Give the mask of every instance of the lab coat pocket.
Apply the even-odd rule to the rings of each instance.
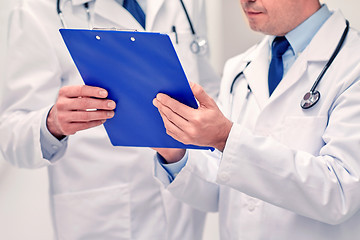
[[[322,140],[322,136],[324,132],[327,125],[327,116],[317,116],[315,117],[288,117],[285,119],[284,126],[282,133],[282,142],[291,148],[308,152],[315,155],[319,154],[320,148],[325,144]]]
[[[116,186],[85,191],[55,195],[53,201],[55,212],[54,212],[57,229],[55,230],[59,240],[77,240],[84,239],[88,240],[97,239],[105,239],[109,240],[113,239],[122,240],[126,240],[131,239],[130,218],[130,208],[129,204],[130,196],[129,190],[127,185],[123,184]]]

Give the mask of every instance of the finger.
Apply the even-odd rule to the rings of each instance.
[[[161,112],[160,113],[160,114],[163,120],[164,126],[166,129],[166,133],[170,136],[179,141],[181,141],[180,136],[183,136],[184,134],[184,132],[175,124],[171,121]]]
[[[102,88],[84,85],[79,85],[75,86],[66,86],[60,89],[59,94],[59,96],[62,96],[70,98],[85,97],[105,98],[108,96],[108,92],[104,89]]]
[[[156,99],[155,98],[153,102],[156,107],[157,105],[158,110],[160,113],[160,115],[166,117],[166,118],[180,129],[184,129],[187,127],[188,123],[188,121],[181,116],[177,114],[178,113],[171,111],[173,110],[169,108],[161,103]]]
[[[195,97],[198,101],[201,107],[202,106],[210,106],[215,104],[215,102],[205,91],[200,85],[192,82],[190,82],[190,86]]]
[[[114,110],[116,106],[116,104],[114,101],[106,99],[100,99],[94,98],[85,97],[81,98],[69,98],[61,99],[63,100],[57,102],[57,108],[61,110],[70,110],[68,111],[75,110],[82,110],[93,109],[110,110]]]
[[[79,123],[81,122],[86,123],[84,122],[100,121],[105,120],[114,117],[114,111],[107,111],[101,110],[98,110],[94,111],[77,111],[69,112],[68,115],[69,122],[74,123]]]
[[[187,121],[183,119],[182,122],[183,120],[185,124],[183,125],[176,123],[175,123],[166,116],[163,112],[159,110],[159,112],[163,120],[164,125],[166,129],[166,133],[170,136],[174,138],[176,140],[185,144],[189,144],[190,143],[188,135],[186,133],[188,123]],[[157,105],[161,105],[161,103],[154,103]],[[177,114],[175,113],[174,113],[175,115]]]
[[[163,122],[166,129],[168,133],[175,131],[171,129],[175,129],[181,132],[183,131],[178,127],[171,121],[169,119],[166,115],[162,109],[166,109],[170,112],[171,110],[165,106],[163,105],[155,98],[153,101],[154,106],[157,107],[161,117],[162,117]],[[172,112],[172,114],[177,115],[179,119],[180,118],[183,120],[181,121],[186,121],[185,119],[181,118],[182,117],[176,114],[177,113]]]
[[[168,108],[172,111],[180,116],[185,119],[189,119],[192,115],[192,113],[195,109],[185,105],[174,99],[165,94],[160,93],[156,95],[156,100],[162,105]]]

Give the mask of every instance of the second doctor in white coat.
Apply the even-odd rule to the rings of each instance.
[[[293,44],[286,54],[298,54],[296,59],[270,97],[267,85],[271,46],[274,36],[268,36],[260,43],[243,54],[228,61],[226,65],[218,101],[222,114],[212,99],[197,85],[193,85],[193,91],[200,104],[199,109],[191,109],[164,95],[159,95],[154,103],[162,114],[168,133],[182,142],[215,147],[221,151],[206,155],[190,150],[187,162],[169,186],[169,174],[162,169],[168,166],[158,164],[156,168],[157,175],[174,195],[200,209],[210,211],[219,211],[220,234],[222,240],[290,240],[350,240],[358,238],[360,234],[360,120],[360,33],[354,30],[350,30],[340,52],[317,87],[321,94],[319,102],[310,109],[301,109],[300,102],[306,92],[308,92],[338,44],[346,26],[345,19],[340,12],[330,12],[316,0],[241,0],[242,5],[252,27],[270,31],[274,35],[284,36],[292,43],[300,43],[299,38],[293,39],[295,33],[311,37],[308,44],[301,46]],[[158,150],[169,163],[178,161],[183,153]],[[301,22],[286,31],[286,25],[291,26],[293,20],[308,9],[312,11],[309,18],[303,18]],[[234,86],[232,95],[230,90],[234,79],[243,70]],[[278,25],[283,32],[276,32]]]
[[[84,84],[63,42],[58,30],[62,26],[57,14],[55,0],[28,0],[22,2],[11,14],[9,34],[6,81],[4,85],[4,98],[2,102],[0,126],[1,138],[0,149],[6,160],[17,166],[27,168],[36,168],[48,166],[50,182],[50,197],[56,235],[58,239],[148,239],[160,240],[179,239],[201,239],[205,214],[176,201],[172,197],[153,176],[152,149],[113,147],[110,142],[102,125],[82,131],[58,141],[45,127],[49,124],[47,117],[50,110],[59,97],[57,92],[65,86]],[[179,1],[159,0],[161,1],[139,1],[142,6],[146,6],[146,30],[168,33],[173,41],[181,62],[188,77],[196,80],[210,91],[216,91],[218,79],[208,64],[206,55],[196,55],[190,51],[190,44],[193,38],[188,21]],[[122,5],[122,1],[106,0],[89,1],[84,0],[60,1],[67,28],[83,28],[94,27],[144,30]],[[206,37],[205,25],[204,0],[184,0],[199,37]],[[89,23],[83,4],[88,2],[91,16]],[[175,35],[171,30],[176,27],[178,43],[175,43]],[[73,95],[65,101],[78,100],[77,95]],[[77,104],[63,104],[63,108],[72,107]],[[57,103],[53,108],[59,109]],[[166,202],[173,202],[169,206]],[[68,96],[64,89],[63,94]]]

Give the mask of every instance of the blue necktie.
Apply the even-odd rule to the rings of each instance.
[[[273,42],[272,45],[272,58],[270,63],[268,77],[269,94],[271,97],[271,95],[281,80],[283,76],[283,64],[282,57],[284,53],[285,53],[289,46],[289,42],[287,40],[284,36],[280,37],[276,37]]]
[[[133,16],[140,24],[145,30],[145,14],[140,6],[136,0],[124,0],[123,5],[123,7],[129,11]]]

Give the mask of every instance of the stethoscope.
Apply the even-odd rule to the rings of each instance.
[[[62,9],[60,5],[60,1],[62,0],[57,0],[57,13],[60,19],[62,27],[64,28],[68,28],[67,27],[64,16],[63,15]],[[91,16],[89,7],[89,3],[87,2],[83,4],[85,10],[87,15],[87,19],[89,27],[90,28],[91,28],[90,23],[91,25]],[[63,4],[64,6],[67,1],[71,1],[69,0],[65,0]]]
[[[193,40],[190,45],[190,48],[193,53],[202,55],[208,52],[208,43],[206,39],[198,36],[194,28],[193,24],[189,15],[186,7],[183,1],[184,0],[179,0],[186,16],[188,22],[190,26],[191,32],[193,36]],[[65,20],[63,14],[60,2],[62,0],[57,0],[57,13],[60,19],[63,28],[67,28]],[[91,16],[89,8],[89,3],[87,2],[83,4],[85,10],[87,14],[87,21],[88,19],[89,28],[91,28],[90,26],[91,20]],[[171,30],[175,33],[176,39],[176,43],[178,43],[176,28],[174,25]],[[65,0],[64,3],[65,5],[66,1],[71,1],[69,0]]]
[[[326,72],[338,54],[345,41],[347,35],[349,31],[349,22],[350,21],[346,20],[346,27],[336,48],[328,61],[315,81],[313,85],[310,90],[305,94],[300,103],[301,108],[306,109],[308,109],[312,107],[319,101],[320,97],[320,93],[316,88],[320,82]],[[242,71],[236,75],[230,87],[230,94],[234,93],[233,92],[234,86],[237,80],[243,75],[245,70],[251,62],[248,62]],[[248,91],[247,98],[251,91],[249,84],[248,83]]]
[[[190,47],[191,51],[195,54],[203,54],[207,53],[208,49],[208,43],[206,39],[198,36],[195,30],[189,15],[186,7],[183,1],[184,0],[180,0],[180,2],[187,18],[193,36],[193,40],[190,45]]]

